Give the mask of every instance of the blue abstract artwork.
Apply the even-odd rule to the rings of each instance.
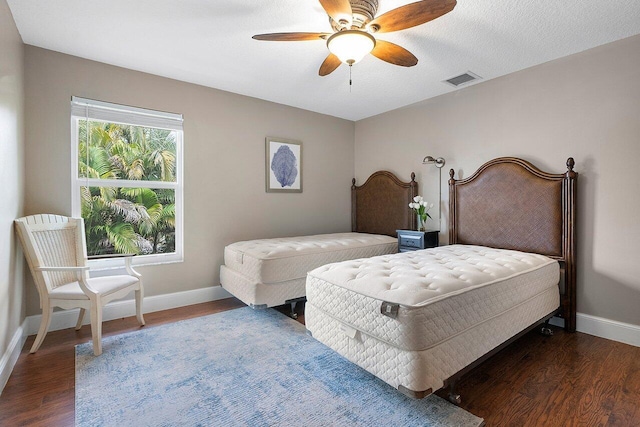
[[[279,138],[266,137],[266,192],[302,192],[302,142]]]
[[[296,156],[288,146],[283,145],[278,148],[271,161],[271,168],[278,182],[282,188],[291,187],[294,183],[298,174],[298,171],[296,166],[297,162]]]

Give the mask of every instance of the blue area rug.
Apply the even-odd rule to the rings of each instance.
[[[479,426],[481,419],[433,395],[421,400],[410,399],[382,381],[343,358],[308,335],[304,326],[276,311],[242,308],[208,316],[187,320],[103,339],[103,356],[94,357],[91,342],[76,346],[76,426],[83,426],[330,426]]]

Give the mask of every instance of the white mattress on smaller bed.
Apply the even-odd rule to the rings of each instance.
[[[324,264],[357,258],[369,257],[397,252],[397,239],[389,236],[363,233],[334,233],[307,236],[265,239],[236,242],[225,247],[224,256],[224,262],[227,267],[251,279],[264,284],[274,283],[306,277],[307,272]]]
[[[364,258],[397,252],[397,239],[391,236],[360,233],[336,233],[329,234],[295,237],[266,239],[237,242],[225,247],[224,256],[225,263],[220,270],[220,280],[223,288],[248,305],[255,307],[274,306],[283,304],[290,300],[298,299],[305,296],[305,283],[307,272],[325,264],[358,258]]]

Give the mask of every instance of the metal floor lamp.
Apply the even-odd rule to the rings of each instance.
[[[435,165],[435,167],[439,169],[439,184],[438,189],[439,189],[438,212],[438,232],[441,228],[441,191],[442,169],[445,164],[445,160],[443,157],[439,157],[435,158],[431,156],[425,156],[421,164],[431,164]]]

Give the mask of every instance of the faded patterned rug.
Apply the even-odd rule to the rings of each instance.
[[[375,426],[480,426],[483,420],[434,395],[421,400],[410,399],[374,376],[343,358],[307,334],[304,326],[274,310],[254,310],[243,308],[155,327],[148,327],[135,332],[103,338],[103,355],[94,358],[91,342],[76,346],[76,426]]]

